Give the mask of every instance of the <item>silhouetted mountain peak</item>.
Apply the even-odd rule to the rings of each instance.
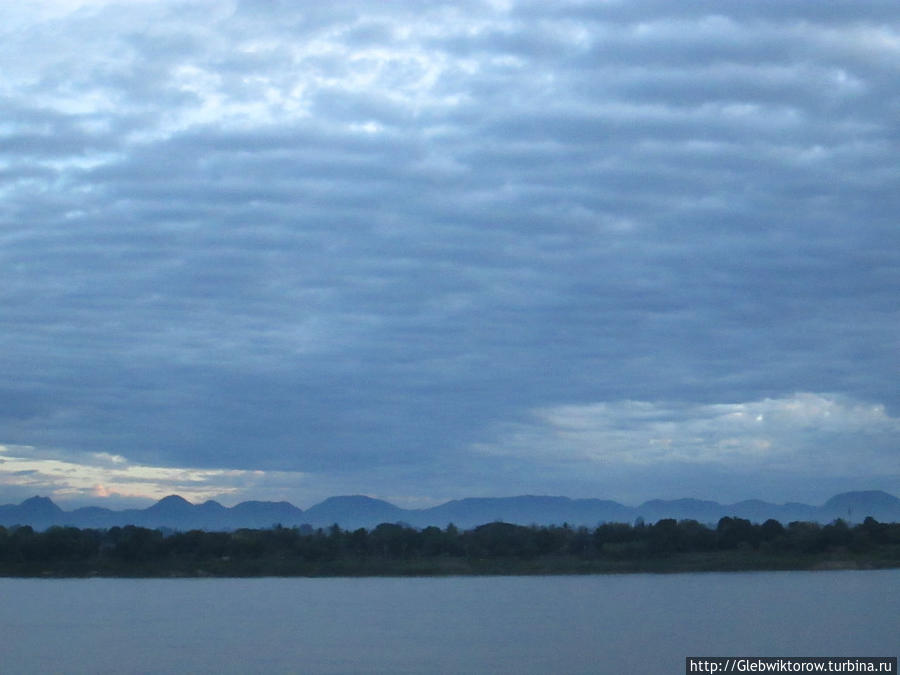
[[[827,501],[824,506],[831,509],[866,507],[891,508],[900,507],[900,499],[883,491],[877,490],[870,491],[853,491],[839,494],[834,496]]]
[[[63,512],[49,497],[34,496],[23,501],[20,505],[20,507],[35,515],[55,515]]]
[[[178,495],[170,495],[160,500],[155,504],[149,507],[145,510],[149,512],[166,511],[184,511],[193,508],[193,505],[182,497]]]
[[[822,508],[823,512],[834,518],[840,518],[851,521],[862,520],[867,516],[871,516],[878,520],[900,520],[900,499],[882,491],[858,491],[839,494],[828,500]]]
[[[304,520],[315,525],[328,525],[337,523],[345,527],[370,527],[383,522],[395,522],[410,512],[400,508],[386,501],[362,495],[347,495],[327,498],[322,502],[313,506],[304,512]]]

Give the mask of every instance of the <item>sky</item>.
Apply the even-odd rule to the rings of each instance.
[[[45,494],[61,505],[143,506],[174,492],[192,501],[288,500],[304,509],[330,495],[367,494],[415,509],[462,497],[540,494],[606,498],[634,505],[652,497],[821,502],[842,490],[879,489],[900,495],[900,5],[894,0],[695,0],[494,0],[366,2],[36,0],[0,8],[0,504]]]

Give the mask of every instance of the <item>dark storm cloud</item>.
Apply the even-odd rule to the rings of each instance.
[[[638,439],[657,429],[632,417],[623,401],[643,402],[681,418],[671,435],[693,437],[713,405],[839,405],[851,411],[884,404],[888,419],[900,412],[895,382],[898,276],[896,86],[900,31],[894,3],[644,3],[353,4],[319,7],[238,2],[208,11],[197,4],[91,5],[41,21],[18,9],[2,57],[10,75],[0,90],[0,274],[2,278],[0,443],[52,448],[70,458],[101,451],[147,465],[309,472],[346,491],[415,492],[417,482],[432,495],[488,491],[479,475],[495,475],[497,492],[589,490],[583,480],[605,470],[579,443],[605,443],[616,463],[636,448],[608,430],[635,426]],[[573,442],[567,405],[617,418]],[[879,458],[894,456],[891,422],[880,419]],[[709,454],[689,451],[691,466],[715,465]],[[765,432],[794,439],[794,426],[780,425]],[[849,445],[837,430],[815,443]],[[567,474],[571,442],[580,468]],[[884,475],[880,461],[870,457],[871,475]]]

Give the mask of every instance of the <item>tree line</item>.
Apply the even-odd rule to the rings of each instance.
[[[786,526],[772,519],[758,525],[744,519],[725,517],[714,528],[691,520],[664,519],[652,524],[603,523],[593,528],[568,526],[523,526],[495,521],[463,532],[454,526],[417,528],[387,522],[372,529],[345,530],[338,526],[314,530],[310,526],[213,532],[197,530],[176,532],[130,526],[102,530],[55,526],[41,532],[27,526],[0,528],[0,574],[10,576],[193,576],[202,575],[235,576],[277,575],[547,573],[622,571],[683,571],[695,569],[795,569],[821,566],[900,567],[900,523],[879,523],[871,517],[854,527],[839,519],[828,525],[795,521]]]

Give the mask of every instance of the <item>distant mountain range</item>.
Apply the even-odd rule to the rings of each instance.
[[[640,518],[650,524],[663,518],[688,519],[714,524],[725,515],[761,523],[771,518],[786,523],[796,520],[829,523],[837,518],[859,523],[869,515],[881,522],[900,522],[900,500],[889,493],[877,491],[847,492],[834,496],[821,506],[794,503],[776,504],[755,500],[726,504],[695,499],[653,500],[634,507],[603,499],[570,499],[566,497],[538,497],[534,496],[457,499],[428,509],[404,509],[382,500],[361,496],[331,497],[305,511],[287,502],[244,502],[228,508],[214,501],[193,504],[174,494],[147,508],[118,511],[92,506],[65,512],[46,497],[32,497],[19,504],[0,505],[0,526],[29,525],[37,530],[59,525],[98,529],[129,525],[153,528],[163,527],[178,530],[235,530],[241,528],[266,528],[278,524],[288,527],[303,525],[326,527],[336,523],[346,529],[371,528],[381,523],[402,523],[416,527],[455,525],[464,529],[496,521],[519,524],[593,526],[603,522],[631,523]]]
[[[520,524],[594,526],[602,522],[633,522],[639,518],[650,524],[664,518],[687,519],[714,524],[724,516],[744,518],[757,523],[771,518],[786,523],[793,521],[831,522],[838,518],[859,523],[869,515],[881,522],[900,522],[900,499],[883,491],[860,491],[837,494],[821,506],[792,503],[778,505],[756,500],[749,500],[727,505],[694,499],[652,500],[633,508],[610,500],[539,496],[526,496],[495,498],[471,498],[451,501],[429,509],[404,509],[385,501],[363,496],[334,496],[304,511],[287,502],[246,501],[228,509],[214,500],[194,505],[177,495],[168,496],[148,508],[116,511],[98,507],[87,507],[65,512],[49,498],[36,496],[15,505],[0,505],[0,526],[27,525],[39,530],[56,525],[98,529],[129,525],[151,528],[230,530],[242,528],[267,528],[277,524],[287,527],[300,526],[327,527],[335,523],[346,529],[371,528],[381,523],[401,523],[416,527],[455,525],[464,529],[495,521]]]

